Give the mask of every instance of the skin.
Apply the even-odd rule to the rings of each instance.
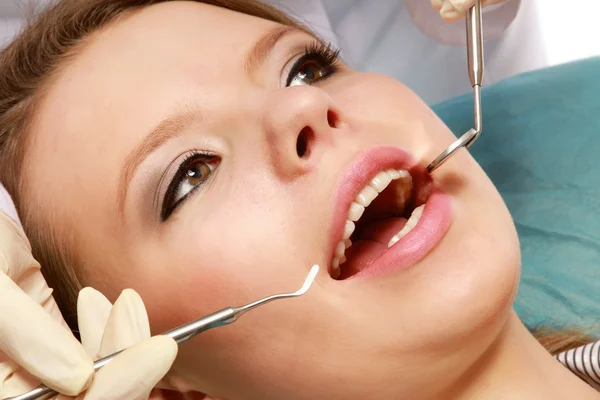
[[[355,72],[348,68],[312,86],[284,88],[286,70],[314,39],[306,33],[289,34],[277,43],[261,67],[251,77],[245,73],[243,60],[252,45],[276,23],[192,2],[171,2],[150,6],[126,17],[91,38],[82,51],[56,76],[38,113],[26,164],[29,202],[48,205],[38,213],[74,241],[85,282],[114,300],[125,287],[137,290],[146,303],[154,335],[226,306],[242,304],[276,292],[296,290],[312,264],[329,264],[329,225],[334,213],[333,196],[339,178],[359,153],[379,145],[404,147],[425,165],[455,138],[418,97],[401,84],[384,76]],[[300,300],[275,303],[249,314],[233,325],[207,332],[182,347],[166,383],[181,392],[196,391],[227,399],[351,399],[380,398],[459,399],[528,398],[594,398],[595,394],[551,358],[528,333],[510,309],[518,284],[520,261],[518,241],[510,215],[494,186],[466,151],[462,151],[433,175],[435,183],[452,197],[453,221],[446,235],[428,256],[410,269],[379,278],[334,281],[323,267],[312,289]],[[209,182],[162,224],[153,200],[165,187],[159,178],[190,149],[210,150],[221,159]],[[132,177],[122,215],[117,204],[119,176],[128,155],[160,121],[183,107],[194,121],[147,157]],[[308,143],[309,155],[301,159],[296,153],[296,140],[302,128],[309,126],[314,133]]]

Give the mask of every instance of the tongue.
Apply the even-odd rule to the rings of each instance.
[[[399,217],[397,218],[389,218],[378,221],[369,226],[363,231],[358,240],[353,241],[352,246],[347,249],[345,253],[347,260],[341,267],[341,274],[340,279],[344,279],[357,273],[365,268],[387,250],[387,245],[391,239],[396,233],[400,232],[406,223],[407,219]]]

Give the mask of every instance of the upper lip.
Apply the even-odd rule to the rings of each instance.
[[[330,243],[329,247],[328,262],[330,263],[335,253],[335,249],[342,237],[345,223],[351,204],[360,192],[371,180],[377,173],[391,169],[400,169],[407,170],[411,175],[416,186],[418,186],[427,179],[428,175],[424,167],[420,166],[414,156],[405,150],[393,147],[376,147],[360,153],[354,157],[350,164],[339,177],[335,193],[333,220],[330,231],[329,239]]]

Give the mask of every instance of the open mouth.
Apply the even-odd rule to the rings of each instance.
[[[404,169],[389,169],[377,173],[362,189],[351,204],[347,216],[341,241],[337,244],[331,266],[331,276],[335,279],[342,280],[354,275],[365,268],[378,258],[389,248],[398,242],[415,228],[421,218],[427,200],[431,191],[431,185],[425,183],[423,179],[414,178],[409,171]]]

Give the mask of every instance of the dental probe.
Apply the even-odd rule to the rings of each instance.
[[[210,329],[230,324],[234,322],[243,314],[260,306],[275,300],[289,298],[298,297],[306,293],[313,283],[319,270],[319,265],[314,265],[311,269],[304,283],[300,289],[293,293],[273,295],[240,307],[230,307],[220,310],[209,315],[161,334],[173,338],[179,344],[186,342],[198,334]],[[24,394],[3,399],[4,400],[39,400],[46,399],[57,394],[55,391],[43,385],[41,385],[36,388]],[[103,367],[124,350],[97,360],[94,364],[94,368],[96,371]]]
[[[482,129],[481,98],[481,90],[484,68],[483,49],[482,28],[481,1],[477,0],[474,6],[466,12],[466,18],[467,46],[468,68],[469,76],[474,96],[474,128],[472,128],[455,141],[427,166],[427,172],[431,173],[457,152],[462,147],[467,148],[480,136]]]

